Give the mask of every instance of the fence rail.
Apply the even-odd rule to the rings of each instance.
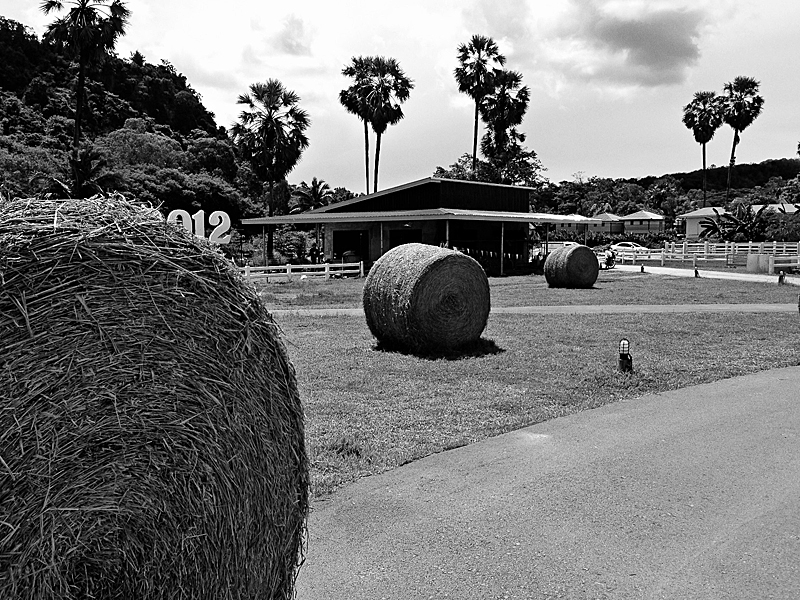
[[[364,262],[354,263],[331,263],[300,265],[279,265],[255,267],[247,266],[238,268],[246,280],[266,282],[275,281],[289,281],[302,278],[319,278],[328,279],[349,276],[364,277]]]

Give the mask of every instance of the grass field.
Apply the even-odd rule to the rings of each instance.
[[[796,303],[800,289],[794,286],[767,285],[760,283],[660,276],[653,274],[611,270],[600,272],[597,283],[590,290],[549,289],[543,276],[491,277],[490,282],[492,307],[605,304],[684,304],[727,303]],[[289,283],[272,283],[259,286],[260,293],[271,309],[360,307],[364,279],[350,278],[338,280],[299,280]]]
[[[435,452],[453,448],[534,423],[620,400],[771,368],[800,364],[798,314],[733,314],[491,315],[483,338],[494,342],[496,350],[483,356],[433,360],[377,350],[363,317],[315,317],[282,315],[277,318],[294,365],[306,412],[307,443],[312,465],[312,493],[319,498],[362,476],[378,473]],[[797,303],[797,289],[759,284],[660,277],[603,271],[595,290],[549,290],[539,276],[490,279],[493,306],[577,304],[736,303]],[[270,308],[359,306],[363,280],[273,284],[263,289]],[[617,341],[625,335],[631,342],[635,374],[625,375],[616,372]]]

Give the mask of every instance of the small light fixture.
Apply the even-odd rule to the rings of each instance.
[[[645,272],[645,268],[644,265],[641,265],[640,268],[640,272],[643,273]]]
[[[695,278],[699,278],[699,272],[697,268],[695,268],[694,271],[694,276]]]
[[[632,357],[630,353],[630,341],[626,338],[622,338],[619,343],[619,353],[618,368],[620,372],[627,373],[633,372],[632,363]]]
[[[785,282],[785,273],[784,271],[780,271],[779,273],[778,282],[779,285],[783,285]]]

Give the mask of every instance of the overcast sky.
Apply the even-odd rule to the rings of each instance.
[[[118,54],[125,59],[138,49],[150,63],[169,60],[188,80],[221,125],[231,126],[240,111],[235,99],[253,83],[275,77],[298,94],[313,123],[307,132],[311,144],[289,179],[293,184],[316,177],[357,192],[364,191],[362,124],[338,104],[338,92],[350,83],[340,72],[355,54],[394,56],[416,85],[404,107],[406,118],[383,135],[379,182],[381,189],[430,176],[437,165],[446,166],[471,149],[473,106],[468,96],[458,93],[453,74],[457,46],[476,33],[493,37],[507,58],[506,67],[520,72],[531,92],[530,108],[521,127],[553,182],[572,179],[574,174],[605,177],[636,177],[701,168],[701,150],[681,121],[682,109],[700,89],[721,92],[723,84],[742,74],[760,80],[765,111],[742,136],[736,159],[740,163],[795,156],[800,135],[800,2],[793,0],[410,0],[403,1],[233,0],[212,3],[193,0],[128,0],[132,16],[126,36],[117,45]],[[40,35],[52,17],[44,17],[36,0],[0,0],[0,15],[23,22]],[[724,126],[708,146],[708,163],[727,165],[733,133]]]

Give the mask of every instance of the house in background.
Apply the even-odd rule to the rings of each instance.
[[[625,234],[642,234],[663,232],[665,227],[665,219],[663,215],[643,210],[641,210],[630,214],[620,217]]]
[[[728,212],[722,207],[717,206],[713,207],[705,207],[683,214],[676,216],[685,222],[685,237],[687,240],[698,239],[703,230],[700,224],[703,220],[709,218],[714,219],[716,215],[715,210],[721,215]]]
[[[592,218],[601,220],[600,226],[593,225],[591,231],[600,233],[611,234],[620,234],[624,233],[624,225],[620,216],[610,213],[599,213]]]
[[[298,214],[246,219],[241,224],[252,230],[260,226],[262,233],[269,226],[287,224],[316,226],[326,260],[352,262],[363,260],[368,267],[388,250],[402,244],[416,242],[457,249],[477,259],[489,273],[502,274],[509,268],[529,263],[529,224],[547,225],[546,233],[562,224],[580,224],[587,227],[600,221],[578,215],[556,215],[529,212],[529,193],[532,188],[446,179],[427,178]]]

